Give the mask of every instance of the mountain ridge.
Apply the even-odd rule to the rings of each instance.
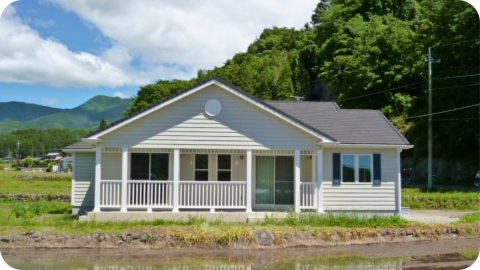
[[[122,99],[118,97],[112,97],[97,95],[79,106],[69,109],[61,109],[35,104],[14,101],[10,102],[0,102],[0,134],[5,134],[17,129],[27,129],[31,128],[40,129],[55,128],[88,129],[93,129],[97,127],[100,120],[104,118],[110,123],[123,117],[121,113],[127,110],[127,107],[131,106],[132,99]]]

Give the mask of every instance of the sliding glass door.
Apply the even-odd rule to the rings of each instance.
[[[290,156],[256,156],[256,175],[255,198],[255,203],[258,205],[293,205],[294,187],[294,157]]]

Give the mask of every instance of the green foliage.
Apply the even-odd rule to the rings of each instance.
[[[44,156],[50,152],[58,151],[62,148],[80,141],[82,137],[87,136],[87,131],[80,129],[73,130],[68,128],[49,128],[51,129],[39,130],[35,129],[17,130],[5,135],[0,135],[0,156],[16,156],[17,152],[17,141],[21,141],[20,152],[20,156],[23,157],[27,156],[36,157],[40,157]]]
[[[1,203],[9,207],[11,211],[16,218],[30,218],[41,215],[46,214],[62,214],[66,212],[71,212],[72,207],[69,203],[49,202],[8,202],[2,201]]]
[[[1,166],[0,167],[0,171],[4,171],[5,169],[5,167]]]
[[[330,227],[367,227],[371,228],[390,227],[405,227],[412,224],[409,221],[397,215],[384,215],[378,214],[368,215],[364,215],[356,213],[351,213],[343,212],[337,213],[329,212],[325,214],[321,214],[313,212],[305,212],[297,213],[290,210],[285,218],[278,217],[274,214],[270,215],[266,215],[264,221],[258,222],[262,225],[278,225],[301,226]]]
[[[104,119],[106,118],[102,118],[99,124],[99,129],[103,129],[107,127],[107,125],[108,125],[106,120]]]
[[[434,189],[430,190],[422,188],[410,188],[408,189],[402,189],[402,206],[409,207],[412,209],[431,209],[454,210],[480,210],[480,193],[472,191],[460,191],[444,189]]]
[[[473,213],[467,214],[461,217],[459,221],[456,223],[479,223],[480,221],[480,212],[475,212],[477,213]]]
[[[0,164],[3,164],[4,162],[2,158],[0,158]]]
[[[23,165],[27,167],[29,167],[34,164],[33,159],[29,156],[25,158],[23,162]]]
[[[341,107],[347,109],[374,109],[382,111],[415,147],[401,156],[418,158],[426,157],[427,135],[427,118],[403,119],[409,117],[427,113],[428,66],[424,59],[428,54],[428,47],[470,40],[472,41],[447,46],[433,47],[433,58],[443,60],[434,65],[433,98],[434,112],[472,105],[472,101],[479,100],[478,77],[441,80],[434,80],[439,78],[479,73],[479,18],[475,9],[468,3],[458,0],[397,0],[375,1],[351,0],[320,0],[311,18],[312,26],[307,24],[299,30],[274,27],[266,30],[249,46],[247,51],[235,54],[232,58],[225,61],[223,66],[207,70],[199,70],[196,78],[186,81],[179,80],[161,81],[141,88],[131,107],[124,114],[132,114],[182,89],[213,76],[217,76],[261,99],[282,100],[291,100],[290,96],[297,95],[305,96],[306,100],[317,100],[338,101]],[[479,153],[470,149],[479,149],[479,133],[478,110],[473,108],[434,117],[434,156],[451,160],[451,166],[461,163],[465,165],[465,170],[476,170],[479,163]],[[355,98],[397,87],[401,88],[362,98]],[[474,120],[445,121],[441,118],[471,118]],[[439,90],[434,89],[461,85],[471,85],[467,87]]]
[[[43,165],[45,162],[41,160],[38,160],[34,163],[37,165]]]

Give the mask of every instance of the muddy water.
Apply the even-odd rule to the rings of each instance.
[[[15,269],[63,269],[128,270],[185,269],[302,269],[439,269],[464,269],[473,264],[478,257],[480,246],[480,239],[413,244],[389,245],[365,245],[343,246],[324,248],[289,249],[277,250],[200,250],[161,250],[107,249],[2,249],[1,253],[5,261]]]

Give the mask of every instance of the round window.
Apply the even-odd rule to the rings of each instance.
[[[221,104],[216,100],[212,100],[214,99],[207,101],[205,105],[205,112],[210,116],[214,116],[218,115],[221,111]]]

